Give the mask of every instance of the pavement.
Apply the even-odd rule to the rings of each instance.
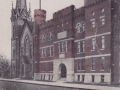
[[[64,81],[52,82],[47,82],[39,81],[27,80],[13,79],[6,79],[0,78],[0,81],[8,81],[12,82],[25,83],[31,84],[42,85],[56,86],[62,87],[73,88],[81,88],[86,89],[99,90],[120,90],[120,87],[115,87],[105,86],[93,85],[89,85],[79,84],[65,83]]]

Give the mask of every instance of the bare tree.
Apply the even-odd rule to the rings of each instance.
[[[4,55],[0,55],[0,77],[3,78],[10,78],[10,65],[9,61]]]

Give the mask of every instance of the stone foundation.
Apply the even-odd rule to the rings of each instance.
[[[104,75],[104,82],[102,83],[105,83],[110,84],[111,80],[111,76],[110,73],[75,73],[74,81],[78,82],[82,82],[87,83],[101,83],[101,75]],[[92,75],[96,76],[95,77],[94,82],[92,82]],[[82,81],[82,75],[84,75],[85,76],[84,81]],[[79,81],[78,80],[78,75],[80,75],[80,77]]]

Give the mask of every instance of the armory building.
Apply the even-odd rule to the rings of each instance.
[[[72,82],[72,81],[76,82],[91,83],[120,83],[120,37],[120,22],[120,14],[119,10],[120,2],[119,0],[84,0],[85,3],[83,7],[76,9],[74,5],[72,5],[56,12],[53,15],[53,19],[46,21],[46,11],[41,9],[36,9],[34,12],[34,23],[31,19],[31,14],[30,16],[31,9],[27,10],[26,0],[17,0],[16,5],[16,9],[12,8],[11,22],[12,24],[12,37],[11,41],[12,47],[11,45],[12,51],[12,78],[21,78],[38,80],[43,81],[53,81],[64,80],[68,82]]]

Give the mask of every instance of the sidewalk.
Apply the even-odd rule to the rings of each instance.
[[[10,79],[4,79],[0,78],[1,81],[5,81],[16,82],[25,83],[32,84],[43,85],[56,86],[62,87],[75,88],[81,88],[86,89],[99,90],[120,90],[120,87],[116,87],[102,86],[90,85],[76,84],[66,83],[58,81],[60,82],[46,82],[38,81],[34,81],[30,80],[32,81],[28,80],[24,80]]]

